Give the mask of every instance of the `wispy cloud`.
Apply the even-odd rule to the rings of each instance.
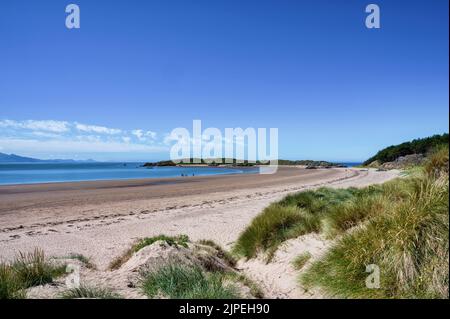
[[[52,153],[58,152],[63,153],[96,153],[100,152],[113,153],[124,153],[131,152],[150,153],[167,151],[167,147],[141,144],[127,143],[113,141],[77,140],[66,140],[62,141],[56,140],[49,140],[45,141],[41,140],[23,139],[6,139],[0,138],[0,147],[7,149],[14,153],[19,153],[24,151],[27,153],[34,152],[39,153],[43,153],[47,152]]]
[[[22,154],[40,154],[61,153],[72,154],[89,153],[93,154],[116,153],[159,153],[168,151],[168,145],[164,144],[164,140],[158,141],[156,132],[150,130],[138,129],[127,130],[116,128],[112,128],[94,124],[88,124],[77,122],[50,120],[29,120],[19,121],[7,119],[0,119],[0,149],[8,152]]]
[[[56,132],[67,132],[69,129],[69,123],[64,121],[46,120],[28,120],[24,121],[4,120],[0,120],[0,128],[24,129],[31,130],[41,131]]]
[[[137,130],[133,130],[131,133],[134,135],[141,141],[155,140],[156,139],[157,133],[152,131],[146,131],[139,129]]]
[[[86,132],[93,133],[105,134],[114,135],[122,133],[122,130],[118,129],[110,128],[102,126],[92,125],[88,125],[79,123],[75,123],[75,128],[80,131]]]

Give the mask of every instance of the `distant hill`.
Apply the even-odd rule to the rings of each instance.
[[[256,163],[248,162],[248,160],[244,160],[243,163],[239,162],[235,159],[227,159],[223,158],[213,159],[196,159],[195,164],[193,158],[189,159],[183,159],[180,164],[185,165],[208,164],[209,166],[228,165],[242,167],[258,165],[265,165],[269,163],[264,164],[257,160]],[[302,165],[312,167],[342,167],[345,165],[333,163],[325,161],[301,160],[288,160],[278,159],[278,165]],[[167,161],[151,162],[146,163],[142,166],[146,167],[161,166],[174,166],[179,165],[169,160],[165,160]]]
[[[402,143],[398,145],[393,145],[388,147],[381,150],[374,156],[370,158],[363,163],[364,165],[368,165],[373,162],[377,161],[381,164],[394,161],[398,158],[404,156],[414,154],[420,154],[424,155],[432,149],[437,146],[444,144],[449,144],[449,135],[450,134],[446,133],[441,135],[434,135],[430,137],[412,140],[412,141]]]
[[[20,156],[15,154],[9,154],[1,153],[0,151],[0,163],[35,163],[40,162],[45,163],[43,162],[50,163],[67,163],[88,162],[96,162],[93,160],[84,160],[80,161],[71,159],[57,159],[45,160],[27,157]]]

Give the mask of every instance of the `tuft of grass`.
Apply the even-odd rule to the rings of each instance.
[[[304,266],[310,259],[313,256],[308,252],[306,252],[299,255],[294,259],[293,264],[293,265],[296,270],[301,270]]]
[[[123,298],[118,294],[109,289],[104,288],[84,286],[81,286],[77,288],[72,288],[66,291],[61,294],[61,298],[66,299],[118,299]]]
[[[414,179],[407,181],[395,181],[397,189],[403,188],[401,200],[397,200],[397,196],[386,196],[385,200],[390,202],[383,211],[370,219],[365,226],[343,236],[331,250],[321,259],[313,264],[301,278],[301,283],[307,287],[319,287],[331,295],[352,298],[448,298],[449,270],[449,224],[448,179],[444,181],[424,176],[420,179]],[[366,265],[376,264],[380,270],[380,289],[370,289],[365,286],[367,276]],[[387,187],[392,190],[396,186],[391,184]]]
[[[330,207],[327,214],[323,217],[322,228],[323,232],[330,238],[333,238],[341,234],[374,216],[381,214],[385,209],[388,202],[383,196],[377,196],[358,196],[353,199],[338,205]]]
[[[261,251],[267,253],[267,262],[272,259],[279,245],[286,240],[314,232],[319,233],[322,229],[322,222],[332,209],[338,207],[342,207],[356,198],[368,196],[374,196],[383,192],[381,186],[372,186],[362,189],[353,188],[343,189],[320,188],[316,190],[307,191],[294,194],[287,196],[277,203],[272,204],[253,220],[249,227],[240,235],[233,249],[235,254],[249,258],[255,257],[257,253]],[[338,223],[339,227],[350,227],[351,221],[351,216],[347,216],[347,221]],[[355,215],[355,223],[363,219],[361,215],[358,219]],[[333,222],[330,229],[334,229],[334,220],[330,219]],[[334,219],[338,222],[338,216]]]
[[[316,190],[304,191],[287,196],[278,203],[282,206],[294,206],[305,209],[311,214],[319,214],[324,212],[325,209],[331,205],[335,205],[343,202],[353,197],[355,193],[359,191],[359,190],[355,188],[341,189],[335,189],[322,187]]]
[[[289,206],[283,206],[279,204],[272,204],[264,210],[261,214],[254,218],[251,224],[239,237],[233,249],[236,254],[251,258],[255,256],[260,250],[265,251],[271,248],[276,247],[285,240],[301,234],[304,228],[293,230],[295,225],[299,225],[302,220],[305,220],[305,218],[297,207]],[[315,221],[311,221],[311,225],[315,225]]]
[[[143,248],[152,244],[156,242],[157,241],[163,241],[167,243],[168,245],[173,246],[181,246],[187,248],[187,243],[189,242],[189,238],[187,235],[171,236],[162,235],[158,235],[158,236],[151,237],[147,237],[142,239],[136,244],[133,247],[134,252],[136,252]]]
[[[56,266],[46,261],[43,251],[39,249],[35,249],[32,253],[20,253],[11,266],[18,281],[26,288],[45,284],[53,282],[53,279],[64,274],[66,266],[64,265]]]
[[[25,292],[23,288],[23,284],[18,280],[14,271],[9,264],[0,263],[0,299],[22,299],[26,297]]]
[[[120,255],[114,258],[110,263],[108,267],[111,270],[117,270],[131,258],[134,252],[132,248],[128,249]]]
[[[434,149],[428,157],[426,162],[424,168],[427,174],[431,177],[438,177],[442,174],[447,174],[448,176],[449,170],[449,148],[448,144],[444,144]]]
[[[154,243],[157,241],[165,241],[168,245],[177,247],[180,246],[186,248],[190,238],[186,235],[172,236],[160,235],[152,237],[147,237],[140,240],[127,250],[121,255],[113,259],[109,265],[109,270],[115,270],[119,268],[132,257],[133,254],[141,249]]]
[[[54,278],[63,275],[65,272],[65,265],[57,266],[48,262],[45,257],[43,251],[39,249],[35,249],[32,253],[24,253],[20,252],[13,262],[9,263],[0,263],[0,299],[12,299],[25,298],[26,296],[25,289],[35,286],[42,285],[53,282]]]
[[[260,286],[254,281],[249,278],[245,274],[237,272],[227,272],[223,274],[226,279],[232,279],[230,280],[239,282],[250,289],[250,293],[253,297],[261,299],[264,298],[264,293]]]
[[[153,298],[159,296],[174,299],[235,299],[240,297],[236,287],[224,284],[224,275],[218,272],[210,273],[204,273],[199,266],[192,266],[169,264],[158,268],[160,269],[150,271],[143,275],[142,287],[143,291],[148,297]]]
[[[217,253],[216,256],[221,259],[223,259],[229,266],[234,267],[237,263],[236,259],[232,256],[232,254],[222,248],[222,247],[211,240],[199,240],[198,243],[207,246],[209,246],[215,249]]]

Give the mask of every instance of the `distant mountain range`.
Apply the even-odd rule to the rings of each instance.
[[[86,163],[92,162],[96,162],[92,159],[84,160],[62,159],[49,159],[45,160],[27,157],[20,156],[15,154],[9,154],[1,153],[0,151],[0,163],[69,163],[88,162]]]

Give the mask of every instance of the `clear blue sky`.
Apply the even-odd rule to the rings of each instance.
[[[201,119],[204,127],[277,127],[279,131],[279,153],[281,158],[350,161],[364,160],[382,147],[419,137],[448,132],[449,98],[448,0],[419,1],[301,0],[285,1],[250,0],[137,1],[121,0],[25,1],[17,0],[0,2],[0,151],[44,158],[67,157],[107,160],[147,160],[168,158],[164,136],[175,127],[191,127],[193,119]],[[65,6],[71,2],[79,5],[81,10],[81,29],[71,31],[65,27]],[[381,10],[381,29],[366,29],[365,24],[365,5],[377,3]]]

